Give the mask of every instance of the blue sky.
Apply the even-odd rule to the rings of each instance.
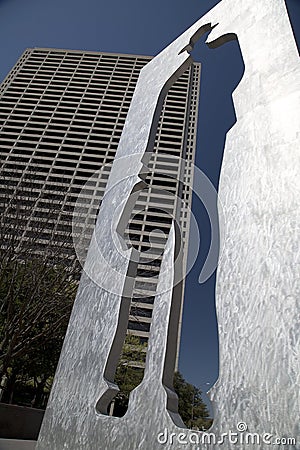
[[[47,47],[154,55],[160,51],[207,11],[217,4],[219,0],[153,0],[149,3],[138,0],[113,0],[109,1],[93,0],[25,0],[0,0],[0,79],[2,80],[22,53],[28,47]],[[201,89],[198,145],[197,150],[196,163],[210,178],[217,187],[222,155],[225,133],[234,124],[234,114],[231,97],[231,92],[238,83],[243,73],[243,64],[237,42],[231,42],[218,49],[210,50],[199,43],[196,47],[194,53],[195,60],[203,62]],[[199,221],[202,245],[197,263],[187,279],[180,361],[180,368],[185,378],[205,391],[213,384],[218,375],[218,351],[217,328],[214,305],[214,275],[203,286],[198,284],[198,276],[209,246],[209,227],[207,217],[201,204],[195,200],[193,210]],[[296,36],[300,42],[300,0],[286,0]]]

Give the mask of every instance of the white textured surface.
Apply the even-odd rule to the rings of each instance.
[[[215,429],[234,429],[240,421],[246,422],[250,432],[269,433],[279,437],[287,436],[297,438],[300,447],[299,418],[300,407],[299,364],[299,275],[300,271],[299,248],[300,148],[299,144],[300,128],[300,75],[298,54],[285,9],[284,1],[240,2],[240,8],[233,7],[237,15],[244,4],[246,16],[244,21],[237,16],[234,30],[238,36],[245,65],[245,73],[233,96],[238,123],[227,133],[219,190],[219,195],[226,224],[226,234],[222,245],[223,253],[218,269],[216,298],[219,329],[220,355],[220,371],[218,384],[211,390],[216,410]],[[229,32],[232,27],[223,27],[221,21],[221,27],[216,27],[209,36],[209,42],[216,38],[217,33]],[[237,445],[227,446],[234,449]]]
[[[220,375],[218,383],[212,390],[216,417],[211,431],[218,435],[235,430],[241,420],[247,424],[249,432],[268,433],[280,437],[296,437],[299,420],[299,368],[296,357],[299,349],[296,304],[299,299],[299,265],[298,236],[299,214],[299,61],[283,0],[224,0],[146,66],[136,91],[116,157],[136,155],[136,164],[119,167],[116,160],[111,173],[110,188],[128,173],[132,177],[111,189],[102,204],[96,228],[98,247],[92,242],[86,266],[88,274],[105,281],[110,294],[83,274],[51,396],[36,450],[116,450],[124,448],[130,450],[183,449],[187,448],[262,449],[271,448],[266,444],[231,444],[225,439],[224,445],[158,444],[157,434],[167,428],[170,433],[180,433],[166,409],[167,394],[162,385],[162,365],[156,366],[165,353],[167,322],[171,299],[167,291],[156,298],[156,335],[151,338],[145,381],[133,393],[128,413],[122,419],[96,414],[95,404],[108,387],[103,372],[116,330],[122,290],[130,254],[116,249],[113,243],[116,225],[122,211],[116,207],[126,201],[133,185],[137,183],[159,92],[175,71],[188,63],[188,52],[178,53],[201,26],[208,23],[219,24],[208,37],[211,41],[227,33],[237,33],[246,68],[244,76],[233,97],[238,121],[227,135],[220,185],[220,193],[226,224],[225,244],[218,271],[217,290],[217,308],[220,338]],[[163,264],[170,269],[159,282],[167,289],[172,281],[174,236],[171,232]],[[101,264],[99,249],[108,261],[108,265]],[[271,445],[272,449],[287,448],[283,445]],[[113,266],[119,275],[106,269]]]

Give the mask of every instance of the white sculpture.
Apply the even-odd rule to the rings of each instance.
[[[177,449],[192,448],[232,448],[247,449],[284,448],[275,438],[296,438],[299,412],[297,382],[299,375],[297,356],[296,302],[299,297],[299,261],[297,228],[299,223],[299,58],[283,0],[223,0],[149,63],[141,72],[102,204],[64,345],[54,384],[37,446],[37,450],[108,450],[125,448],[129,450]],[[120,345],[125,319],[121,299],[132,251],[116,248],[116,234],[123,207],[139,178],[145,153],[150,144],[159,102],[169,86],[190,63],[189,51],[200,35],[209,30],[208,43],[215,47],[229,39],[238,38],[245,64],[245,75],[233,95],[237,122],[227,135],[219,193],[224,209],[227,233],[224,238],[223,256],[219,264],[217,286],[217,309],[220,339],[220,376],[211,393],[215,409],[215,420],[209,436],[180,428],[169,385],[170,369],[165,363],[168,359],[168,322],[172,309],[172,294],[175,235],[172,228],[163,262],[165,271],[155,303],[144,381],[132,394],[127,414],[122,419],[103,415],[98,399],[108,403],[114,393],[113,376],[116,354],[110,350]],[[249,437],[251,446],[245,441],[247,432],[258,434]]]

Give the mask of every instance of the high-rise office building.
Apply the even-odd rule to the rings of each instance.
[[[34,233],[37,225],[45,221],[46,225],[37,241],[36,251],[42,251],[50,239],[60,248],[61,256],[67,258],[73,251],[73,241],[69,239],[72,216],[77,197],[85,185],[84,195],[80,195],[80,210],[83,215],[80,243],[87,249],[93,229],[100,201],[104,193],[109,173],[123,128],[140,70],[152,58],[145,56],[37,48],[26,50],[0,87],[0,127],[1,165],[0,170],[1,184],[0,199],[21,185],[31,207],[20,239],[24,239]],[[186,264],[193,174],[192,169],[196,145],[196,131],[200,77],[200,64],[194,63],[175,83],[165,98],[159,122],[145,187],[138,196],[125,236],[128,243],[135,246],[141,254],[132,295],[132,304],[128,326],[129,333],[136,335],[143,341],[147,341],[149,335],[155,290],[163,251],[167,235],[174,216],[180,223],[182,231],[183,253],[183,265]],[[47,212],[50,202],[58,205],[57,214],[50,218]]]

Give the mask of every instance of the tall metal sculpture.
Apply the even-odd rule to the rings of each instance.
[[[88,450],[137,449],[141,450],[199,448],[237,448],[237,438],[240,448],[264,449],[272,443],[272,448],[284,448],[275,438],[296,437],[299,408],[297,404],[299,367],[297,361],[296,297],[299,293],[297,240],[299,185],[299,60],[284,0],[223,0],[144,67],[140,75],[104,196],[86,262],[37,446],[37,450]],[[245,64],[245,75],[233,95],[237,122],[227,135],[219,192],[225,215],[226,227],[223,255],[218,267],[217,288],[217,308],[220,342],[220,376],[211,393],[215,411],[215,419],[209,435],[185,429],[176,411],[176,401],[172,388],[172,340],[176,334],[173,287],[176,269],[175,258],[175,226],[171,229],[162,263],[162,271],[155,300],[149,345],[143,382],[131,393],[128,412],[121,418],[106,416],[105,409],[117,389],[113,382],[115,366],[125,332],[128,309],[127,291],[131,285],[130,266],[135,251],[122,247],[118,233],[124,207],[135,188],[140,182],[140,175],[145,169],[147,151],[151,149],[161,102],[170,85],[191,63],[190,51],[201,34],[211,30],[207,42],[212,48],[230,39],[238,39]],[[259,434],[250,438],[250,445],[244,440],[246,431]]]

